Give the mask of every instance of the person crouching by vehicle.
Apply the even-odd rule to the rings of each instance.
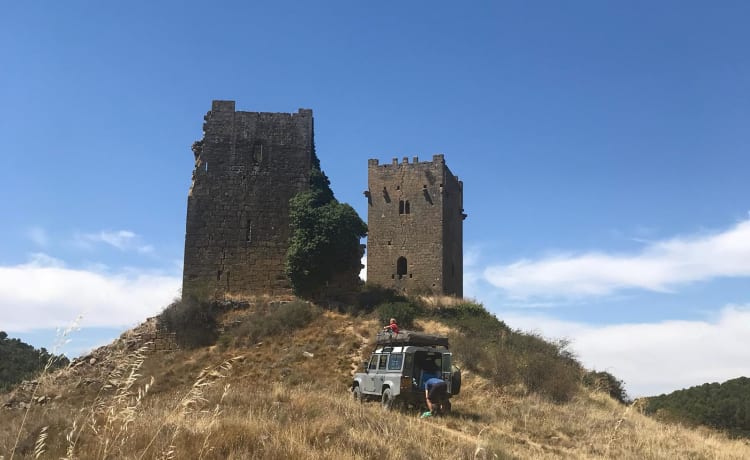
[[[442,410],[442,406],[447,397],[447,383],[441,379],[433,377],[425,382],[425,395],[428,412],[423,413],[421,417],[428,417]]]
[[[399,329],[395,318],[391,318],[390,321],[389,325],[385,326],[384,326],[383,330],[387,332],[391,332],[393,335],[397,335],[399,333]]]

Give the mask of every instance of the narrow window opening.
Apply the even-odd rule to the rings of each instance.
[[[407,260],[406,258],[402,256],[397,259],[397,274],[400,280],[404,277],[403,276],[407,274]]]
[[[252,223],[249,219],[247,222],[246,231],[246,243],[251,243],[252,241]]]
[[[400,186],[396,186],[396,190],[400,190]]]
[[[393,274],[391,275],[392,279],[395,279],[395,275]]]
[[[409,278],[413,278],[413,274],[410,273],[409,276]]]
[[[404,200],[399,200],[399,215],[404,214],[405,210],[405,204]]]
[[[253,160],[256,164],[260,164],[262,162],[263,158],[263,144],[259,142],[258,142],[254,144],[253,149]]]
[[[207,174],[208,171],[208,162],[205,162],[204,165],[204,169]]]
[[[404,214],[410,214],[410,204],[408,200],[406,200],[404,206]]]
[[[389,239],[387,242],[387,245],[391,246],[389,245],[391,245],[391,241]]]

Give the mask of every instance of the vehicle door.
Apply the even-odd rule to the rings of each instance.
[[[379,387],[376,388],[377,367],[381,354],[373,354],[367,366],[366,372],[363,378],[363,391],[366,393],[379,393]]]
[[[375,390],[377,394],[381,394],[384,382],[388,372],[387,365],[389,354],[386,353],[378,355],[377,371],[374,378]]]
[[[447,383],[447,387],[449,394],[452,394],[452,353],[442,353],[442,367],[441,371],[442,376],[441,379]]]

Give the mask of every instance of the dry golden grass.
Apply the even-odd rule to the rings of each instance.
[[[462,392],[454,401],[452,415],[421,420],[417,409],[386,413],[375,403],[356,404],[347,390],[353,361],[359,360],[368,340],[359,321],[340,314],[327,312],[308,326],[286,337],[264,339],[262,344],[237,349],[216,347],[188,352],[156,353],[116,351],[113,364],[94,368],[86,378],[65,369],[40,382],[37,394],[63,395],[44,405],[33,405],[22,428],[23,412],[16,409],[0,409],[0,455],[9,460],[14,445],[18,445],[13,458],[74,458],[272,459],[431,459],[438,458],[481,459],[527,458],[532,459],[673,459],[750,459],[750,446],[747,441],[730,440],[719,434],[662,424],[601,394],[584,391],[567,404],[553,404],[536,396],[518,396],[518,392],[498,388],[479,376],[465,372]],[[366,327],[373,335],[380,325],[371,320]]]

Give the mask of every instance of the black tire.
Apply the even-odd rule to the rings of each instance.
[[[364,400],[362,392],[360,387],[358,385],[354,387],[352,391],[353,397],[356,402],[362,403]]]
[[[383,409],[389,411],[393,409],[395,404],[395,395],[394,397],[390,388],[385,388],[382,393],[381,402]]]
[[[447,415],[451,413],[451,410],[452,406],[450,400],[446,400],[442,405],[442,412],[441,410],[442,415]]]
[[[462,381],[462,377],[460,368],[453,366],[451,380],[451,395],[455,396],[460,393]]]

